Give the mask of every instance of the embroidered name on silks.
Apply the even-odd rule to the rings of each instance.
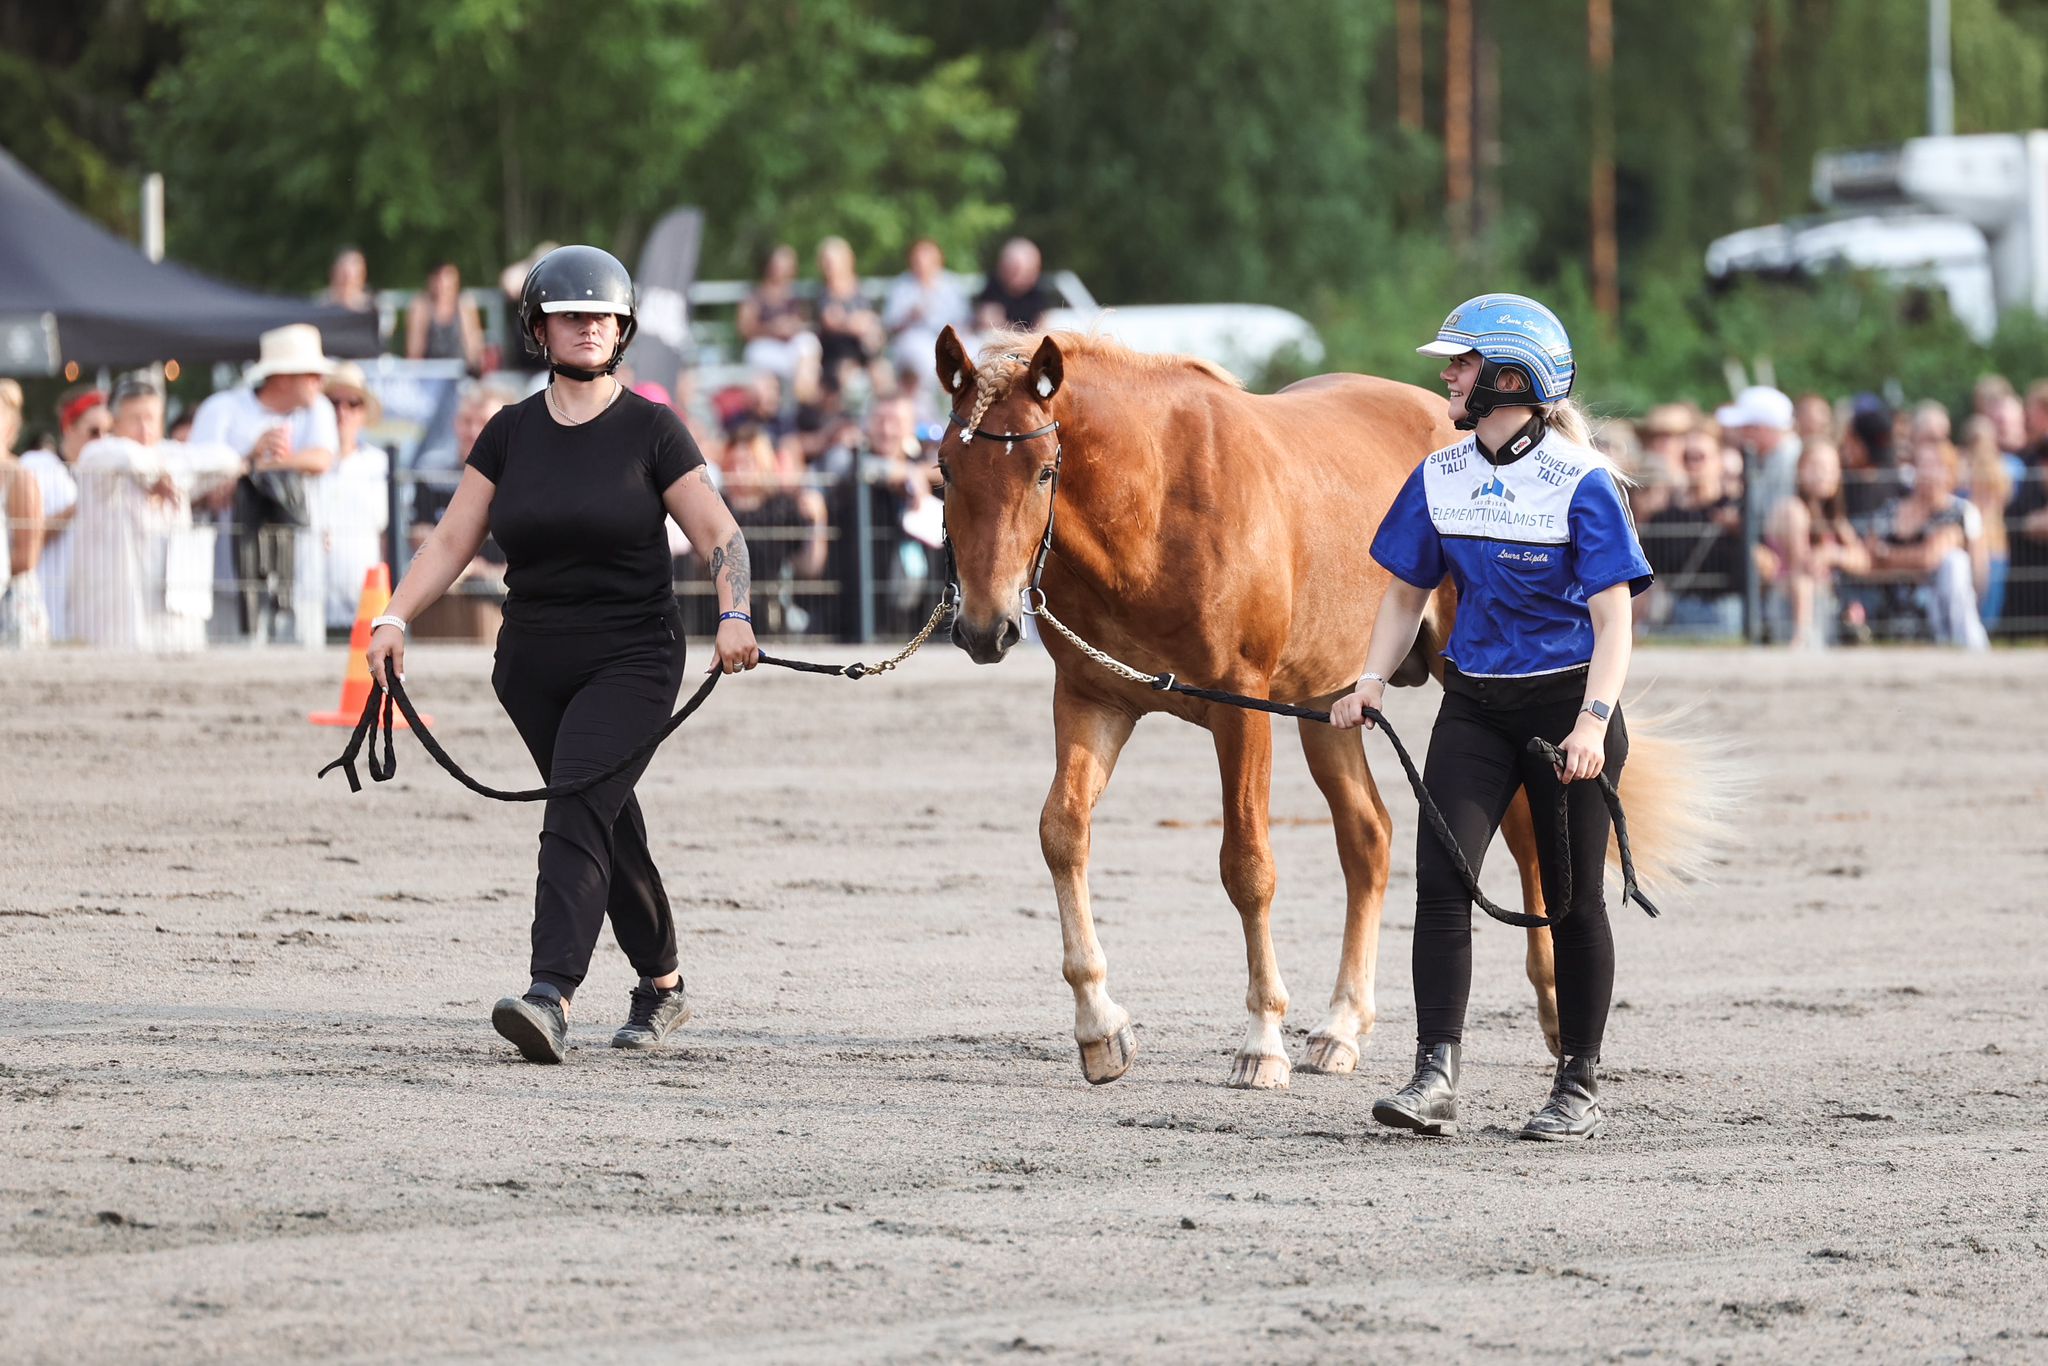
[[[1500,561],[1519,564],[1538,565],[1546,565],[1552,563],[1552,552],[1547,550],[1519,549],[1504,546],[1498,552],[1496,558]]]

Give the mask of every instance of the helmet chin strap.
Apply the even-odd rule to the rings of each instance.
[[[1453,424],[1457,430],[1474,430],[1480,420],[1499,407],[1536,406],[1532,386],[1515,391],[1500,388],[1500,376],[1507,367],[1501,362],[1482,357],[1479,374],[1465,398],[1466,416]],[[1528,386],[1531,377],[1519,366],[1513,366],[1514,370]]]
[[[570,365],[566,363],[551,361],[549,367],[552,374],[579,381],[588,382],[614,374],[619,362],[618,358],[614,357],[610,364],[601,369],[589,369]]]
[[[582,382],[587,382],[613,375],[621,363],[626,349],[624,345],[616,346],[610,361],[600,369],[591,369],[571,365],[553,358],[546,345],[541,342],[541,354],[552,374]]]

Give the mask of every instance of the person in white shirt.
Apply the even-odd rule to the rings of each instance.
[[[233,482],[242,469],[240,457],[225,445],[189,445],[163,440],[164,402],[161,393],[147,380],[128,380],[114,390],[112,434],[86,445],[77,462],[78,501],[71,531],[77,572],[70,578],[68,612],[77,641],[97,648],[139,651],[190,651],[201,647],[211,607],[212,527],[192,527],[191,495]]]
[[[39,482],[12,453],[20,431],[24,400],[21,386],[13,379],[0,379],[0,646],[11,648],[37,648],[48,644],[48,623],[36,570],[44,538],[43,501]]]
[[[77,495],[74,467],[84,446],[108,433],[111,421],[104,392],[83,388],[59,401],[59,451],[31,451],[23,455],[21,464],[35,476],[42,493],[45,539],[36,574],[40,581],[49,640],[60,643],[74,639],[68,622],[69,578],[72,559],[69,526]]]
[[[344,361],[329,378],[324,390],[335,411],[338,439],[335,465],[318,480],[316,506],[325,558],[327,628],[345,630],[352,628],[366,573],[384,561],[389,514],[390,456],[383,448],[361,441],[362,431],[382,419],[381,403],[368,387],[362,367]]]
[[[944,256],[936,241],[922,237],[908,248],[907,271],[892,282],[884,302],[883,323],[890,338],[890,356],[899,372],[913,372],[921,378],[929,377],[938,338],[947,326],[965,327],[970,316],[967,302],[944,272]]]
[[[236,486],[231,525],[233,544],[231,573],[238,591],[242,630],[253,639],[290,637],[305,645],[324,644],[321,560],[307,481],[331,469],[339,443],[334,408],[321,389],[335,365],[324,356],[318,328],[296,323],[262,334],[258,362],[247,372],[247,385],[213,394],[198,408],[191,436],[193,445],[223,444],[243,456],[245,471]]]

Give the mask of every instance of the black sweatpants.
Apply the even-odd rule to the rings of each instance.
[[[1526,748],[1533,735],[1560,745],[1575,726],[1583,700],[1584,670],[1532,680],[1470,679],[1451,670],[1425,762],[1425,782],[1475,874],[1518,788],[1527,788],[1534,821],[1547,913],[1555,920],[1562,914],[1558,835],[1559,781],[1553,768]],[[1567,786],[1573,904],[1553,930],[1561,1048],[1568,1055],[1598,1055],[1612,996],[1615,953],[1604,901],[1604,866],[1611,821],[1595,782],[1581,781]],[[1412,960],[1420,1044],[1460,1043],[1470,994],[1472,902],[1438,836],[1425,822],[1417,835],[1418,906]],[[1625,722],[1617,706],[1605,737],[1606,774],[1618,783],[1628,748]]]
[[[610,767],[667,721],[680,689],[686,654],[679,608],[622,629],[589,633],[535,633],[507,624],[500,628],[492,686],[549,784],[571,782]],[[580,795],[547,801],[541,837],[532,940],[531,976],[571,997],[586,974],[604,920],[609,917],[618,942],[635,969],[645,977],[661,977],[679,968],[672,911],[648,846],[645,822],[632,790],[646,761]]]

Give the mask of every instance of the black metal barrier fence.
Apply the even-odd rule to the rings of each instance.
[[[944,566],[937,498],[889,481],[877,471],[870,477],[818,475],[769,491],[725,489],[726,500],[747,539],[752,569],[752,609],[759,636],[864,643],[910,633],[927,618],[942,589]],[[403,566],[438,519],[459,476],[454,472],[401,472],[391,482],[390,525],[406,529],[390,538],[390,563]],[[670,524],[675,586],[690,634],[714,634],[718,612],[716,591],[701,562]],[[489,542],[452,595],[497,601],[504,595],[502,556]]]
[[[1991,640],[2048,638],[2048,502],[2048,472],[2035,467],[2015,484],[2003,506],[1989,513],[1975,504],[1933,517],[1933,527],[1967,521],[1958,551],[1920,573],[1843,567],[1884,543],[1913,547],[1923,534],[1916,514],[1900,513],[1908,492],[1893,472],[1847,471],[1841,499],[1803,505],[1801,516],[1741,494],[1710,507],[1686,508],[1683,492],[1652,516],[1638,516],[1637,532],[1658,580],[1637,611],[1649,637],[1782,644],[1795,637],[1802,596],[1812,644],[1849,644],[1873,641],[1968,643],[1956,620],[1968,610]],[[1787,542],[1801,526],[1807,537],[1799,546]]]
[[[70,496],[45,497],[45,518],[10,520],[0,599],[0,647],[72,643],[111,649],[186,651],[233,643],[312,647],[345,636],[355,618],[366,572],[388,563],[400,574],[445,507],[457,472],[400,471],[390,477],[319,486],[307,500],[306,525],[253,518],[227,485],[181,487],[177,482],[80,478]],[[762,637],[865,642],[905,637],[925,620],[941,592],[944,569],[936,496],[879,478],[817,477],[764,494],[725,491],[751,549],[756,630]],[[1773,515],[1740,499],[1716,509],[1665,508],[1637,525],[1658,584],[1638,605],[1638,620],[1651,638],[1783,643],[1791,637],[1800,585]],[[1985,519],[1970,564],[1952,564],[1945,589],[1967,592],[1990,639],[2048,639],[2048,486],[2034,469],[2013,492],[2005,519]],[[1829,566],[1806,584],[1813,644],[1942,639],[1936,577],[1861,576]],[[489,543],[421,634],[487,640],[504,594],[502,559]],[[671,530],[676,587],[691,633],[714,632],[718,603],[701,563]],[[1856,535],[1873,541],[1889,527],[1884,504],[1864,495],[1865,511],[1848,519]]]

